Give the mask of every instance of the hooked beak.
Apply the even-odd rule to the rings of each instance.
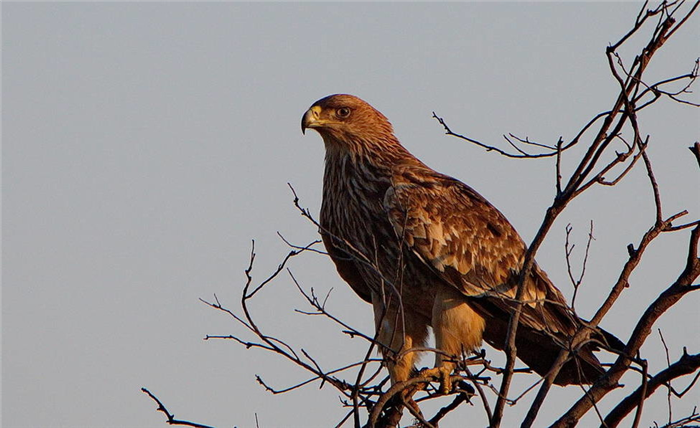
[[[301,130],[304,135],[307,128],[316,128],[322,126],[322,121],[319,119],[322,108],[318,106],[313,106],[307,110],[303,116],[301,122]]]

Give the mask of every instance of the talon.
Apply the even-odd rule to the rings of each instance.
[[[419,374],[424,377],[437,377],[440,383],[440,387],[439,391],[443,394],[449,394],[452,390],[453,387],[451,379],[451,369],[447,367],[434,367],[436,368],[425,369],[421,370]]]

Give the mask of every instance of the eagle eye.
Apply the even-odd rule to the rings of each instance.
[[[351,111],[350,108],[346,107],[340,107],[342,108],[338,108],[336,111],[337,116],[341,118],[346,118],[350,115]]]

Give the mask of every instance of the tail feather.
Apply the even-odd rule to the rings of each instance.
[[[600,350],[598,343],[602,343],[611,350],[620,351],[624,348],[624,343],[611,333],[599,328],[597,332],[597,341],[586,344],[570,357],[561,369],[554,381],[555,384],[563,386],[573,384],[592,384],[606,372],[594,352]],[[518,353],[518,357],[542,376],[546,376],[561,350],[551,339],[547,339],[545,346],[540,348],[540,352],[535,355],[531,352]],[[525,341],[530,336],[526,333]]]
[[[622,352],[626,345],[621,340],[611,333],[601,328],[598,329],[602,336],[603,343],[610,349],[614,351]]]
[[[516,337],[517,357],[530,368],[543,377],[547,375],[562,349],[551,337],[544,333],[533,329],[521,326],[518,330]],[[593,342],[582,347],[564,364],[554,381],[555,384],[562,386],[576,384],[591,384],[604,374],[605,370],[593,352],[599,350],[600,346]],[[492,346],[500,350],[505,348],[504,338],[506,335],[507,323],[491,322],[484,332],[484,339]],[[621,351],[625,345],[616,337],[603,329],[599,329],[600,335],[599,342],[604,343],[611,349]]]

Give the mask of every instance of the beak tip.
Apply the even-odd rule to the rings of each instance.
[[[306,113],[302,116],[301,123],[301,131],[304,136],[307,128],[307,113]]]
[[[308,109],[302,117],[301,122],[301,131],[304,136],[306,129],[311,128],[317,128],[320,108],[321,107],[313,106]]]

